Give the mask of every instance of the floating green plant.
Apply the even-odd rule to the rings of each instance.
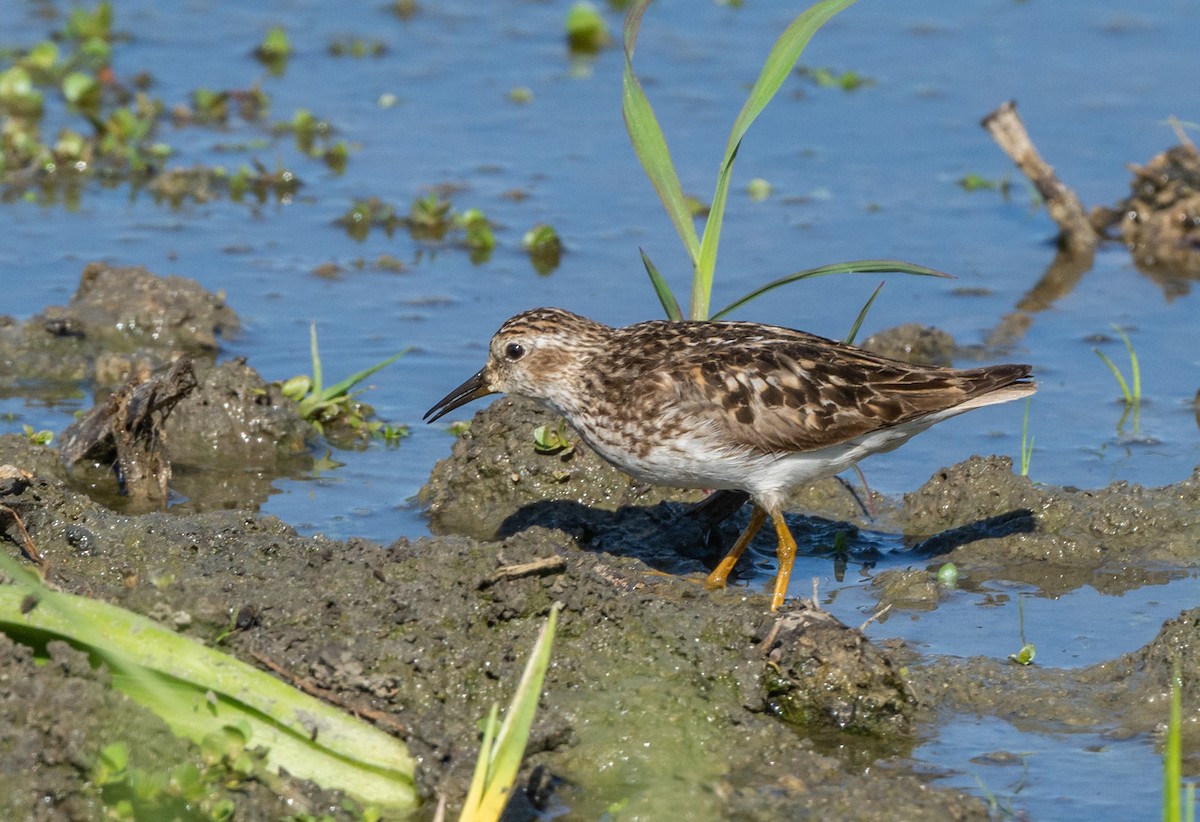
[[[837,89],[850,92],[875,85],[875,80],[851,70],[839,71],[825,67],[813,67],[801,66],[796,69],[798,75],[809,80],[814,84],[820,87]]]
[[[565,25],[568,44],[572,50],[583,52],[595,52],[606,46],[611,40],[607,25],[603,17],[593,4],[584,0],[579,0],[569,9]]]

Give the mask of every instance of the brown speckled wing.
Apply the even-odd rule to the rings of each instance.
[[[649,358],[639,363],[642,377],[671,374],[677,379],[678,396],[672,398],[675,409],[713,423],[734,442],[760,452],[777,453],[812,450],[843,442],[874,430],[901,424],[960,404],[1016,382],[1029,374],[1029,367],[1016,365],[966,370],[916,366],[880,357],[856,348],[797,331],[738,323],[685,324],[677,327],[687,346],[672,346],[673,362]],[[662,380],[641,380],[643,388],[663,402]]]

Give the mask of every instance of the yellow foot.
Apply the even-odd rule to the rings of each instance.
[[[729,575],[745,550],[751,540],[764,523],[766,516],[766,512],[756,504],[753,508],[749,522],[745,530],[739,537],[731,549],[706,579],[705,584],[706,589],[715,589],[725,587]]]

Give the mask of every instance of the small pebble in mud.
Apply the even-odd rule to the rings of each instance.
[[[76,555],[83,557],[99,554],[97,538],[93,532],[83,526],[72,524],[65,528],[65,537],[68,543],[76,549]]]

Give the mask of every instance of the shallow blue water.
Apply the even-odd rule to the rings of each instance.
[[[90,187],[76,211],[21,200],[0,204],[3,313],[24,317],[69,299],[84,263],[97,258],[187,276],[225,293],[245,325],[223,354],[246,357],[269,380],[309,371],[307,324],[317,321],[327,375],[349,374],[411,344],[417,349],[374,379],[369,399],[384,419],[414,426],[400,448],[335,453],[344,466],[311,480],[284,480],[264,508],[308,532],[389,540],[426,531],[413,496],[452,441],[442,429],[418,423],[426,407],[481,365],[488,335],[505,317],[536,304],[558,304],[617,325],[660,315],[636,252],[642,246],[682,293],[686,288],[682,248],[628,146],[619,111],[621,52],[609,48],[593,59],[570,58],[562,40],[562,3],[428,3],[411,20],[399,20],[381,5],[270,1],[250,9],[212,2],[169,3],[119,2],[116,26],[131,36],[115,53],[119,76],[149,68],[167,105],[184,101],[194,87],[245,88],[258,81],[271,97],[271,120],[287,120],[302,106],[329,120],[354,150],[341,177],[299,155],[290,140],[235,120],[223,131],[186,127],[160,135],[178,150],[170,164],[277,162],[295,169],[306,183],[288,202],[253,206],[220,200],[172,211],[144,194]],[[980,344],[1053,260],[1053,225],[977,121],[1002,101],[1014,97],[1037,146],[1088,205],[1114,203],[1128,191],[1128,162],[1143,162],[1174,142],[1166,117],[1194,118],[1200,99],[1194,68],[1200,9],[1181,0],[1136,8],[1109,0],[1080,6],[988,0],[918,5],[863,1],[822,30],[805,55],[806,64],[859,72],[876,84],[852,93],[814,87],[794,76],[752,130],[739,155],[713,298],[716,307],[789,270],[846,259],[894,257],[953,272],[957,281],[891,278],[867,320],[863,335],[906,321],[937,325],[966,345]],[[1115,246],[1103,248],[1079,286],[1040,314],[1004,358],[1033,362],[1042,386],[1030,410],[1035,480],[1092,488],[1119,479],[1155,484],[1179,481],[1200,461],[1194,396],[1200,383],[1196,288],[1169,298]],[[636,63],[670,142],[685,190],[707,199],[729,126],[765,52],[795,10],[778,4],[721,5],[664,0],[648,13]],[[1195,602],[1192,578],[1114,600],[1081,591],[1057,600],[1025,599],[1027,630],[1038,633],[1039,663],[1077,665],[1129,650],[1152,636],[1160,620]],[[460,249],[423,247],[402,232],[353,241],[334,223],[356,197],[377,196],[401,209],[430,186],[453,183],[455,208],[481,207],[497,225],[498,248],[479,266]],[[936,469],[976,453],[1019,454],[1022,407],[976,411],[863,466],[874,489],[893,494],[916,488]],[[1011,606],[981,610],[976,595],[962,594],[930,615],[894,617],[871,628],[872,636],[904,635],[940,653],[1011,654],[1016,639]],[[879,277],[815,280],[746,307],[738,316],[841,337]],[[1127,328],[1141,360],[1145,398],[1138,437],[1117,431],[1122,409],[1116,384],[1089,341],[1115,323]],[[0,400],[3,430],[65,427],[82,399],[50,406],[20,399]],[[567,245],[561,266],[547,277],[536,274],[519,246],[522,232],[542,220],[555,225]],[[851,622],[871,601],[854,575],[836,583],[825,559],[795,571],[799,594],[815,574]],[[48,33],[35,5],[1,4],[0,41],[29,45]],[[249,53],[273,24],[285,26],[297,50],[281,78],[270,77]],[[389,50],[380,58],[334,59],[327,44],[347,34],[380,39]],[[972,750],[948,730],[919,754],[952,769]],[[1012,196],[966,191],[955,181],[969,173],[1013,180]],[[353,267],[383,254],[406,261],[404,274]],[[772,183],[772,197],[755,204],[743,191],[752,176]],[[1060,800],[1030,782],[1018,803]],[[313,268],[332,261],[346,270],[335,280],[316,277]],[[516,85],[533,91],[527,106],[507,100]],[[1102,346],[1117,363],[1127,362],[1119,340]],[[1109,616],[1129,628],[1113,648]],[[1090,778],[1088,760],[1079,762],[1082,791]],[[1050,806],[1083,815],[1089,805]],[[266,148],[226,150],[255,140]]]

